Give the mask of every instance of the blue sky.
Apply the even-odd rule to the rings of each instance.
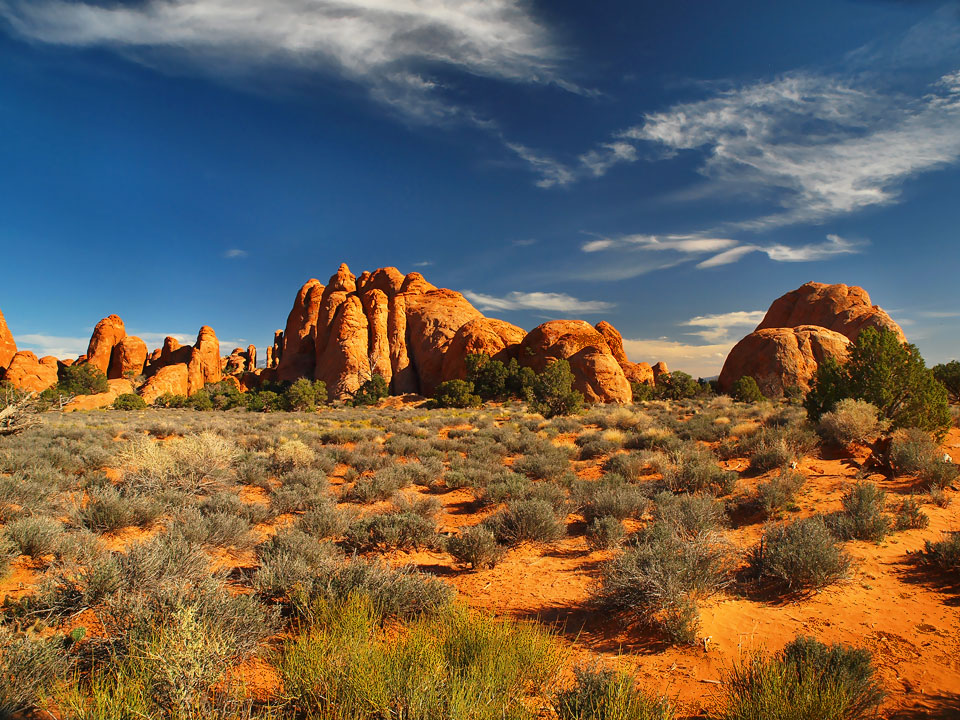
[[[773,298],[809,280],[864,285],[933,363],[960,355],[960,237],[960,3],[816,0],[805,3],[464,0],[0,0],[0,306],[21,348],[62,355],[80,353],[96,320],[115,312],[153,347],[168,333],[191,339],[203,323],[215,327],[223,346],[266,344],[284,322],[299,285],[312,276],[325,282],[341,261],[357,272],[386,265],[423,272],[432,283],[465,292],[482,311],[529,328],[556,316],[610,321],[622,331],[632,360],[665,361],[698,376],[716,374],[729,347],[756,324]]]

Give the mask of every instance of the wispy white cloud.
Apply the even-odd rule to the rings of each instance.
[[[250,254],[246,251],[241,249],[234,248],[227,250],[224,254],[224,258],[231,259],[239,259],[246,258]]]
[[[65,359],[78,356],[86,353],[89,343],[89,337],[84,338],[41,334],[20,334],[15,339],[19,350],[33,352],[39,357],[54,356],[60,359]]]
[[[614,307],[612,303],[600,301],[589,301],[581,300],[563,293],[528,292],[511,292],[504,296],[494,296],[467,290],[463,292],[464,296],[480,310],[489,311],[505,311],[524,310],[543,311],[551,313],[571,313],[588,314],[606,311]]]
[[[577,176],[575,171],[562,163],[546,155],[521,144],[509,142],[505,145],[532,170],[538,177],[536,185],[542,188],[548,188],[567,185],[573,182]]]
[[[269,64],[330,72],[366,86],[374,98],[422,120],[442,119],[458,109],[444,97],[444,88],[429,73],[431,67],[450,67],[479,76],[524,83],[554,82],[572,88],[556,76],[558,53],[546,29],[537,22],[523,0],[485,0],[479,3],[456,0],[151,0],[127,5],[55,0],[6,0],[0,3],[0,13],[20,35],[49,44],[111,47],[128,54],[157,51],[194,62],[207,70],[232,72]]]
[[[701,328],[689,334],[697,335],[707,342],[714,343],[729,339],[732,330],[748,328],[751,330],[760,323],[766,312],[758,309],[757,311],[736,311],[727,313],[698,316],[686,321],[682,324],[689,327]]]
[[[960,318],[960,311],[920,311],[915,313],[917,316],[928,319],[947,319]]]
[[[770,260],[778,262],[808,262],[824,260],[835,256],[861,253],[869,243],[864,240],[848,240],[833,234],[828,234],[826,242],[794,246],[776,244],[767,246],[753,245],[738,245],[698,263],[697,268],[709,268],[732,264],[748,254],[755,252],[765,253]]]
[[[696,377],[710,377],[718,375],[725,359],[736,341],[706,344],[690,344],[666,338],[657,339],[624,339],[625,352],[632,361],[654,363],[664,360],[671,370],[679,370]]]
[[[434,261],[425,260],[427,261],[422,261],[413,263],[414,268],[415,267],[428,267],[434,265]]]

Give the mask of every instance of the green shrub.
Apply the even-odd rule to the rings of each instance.
[[[531,405],[532,409],[547,418],[551,418],[560,415],[570,415],[579,413],[583,406],[583,397],[581,393],[573,389],[574,377],[567,359],[558,359],[549,364],[543,372],[538,375],[533,390],[534,400]]]
[[[58,383],[57,390],[64,395],[90,395],[102,393],[109,391],[109,385],[106,375],[95,366],[88,363],[76,363],[69,366],[61,366],[58,372]]]
[[[610,515],[593,518],[587,527],[586,538],[591,547],[598,549],[610,549],[618,547],[622,544],[626,535],[622,521]]]
[[[734,667],[726,679],[723,707],[718,716],[720,720],[861,720],[874,717],[885,695],[875,677],[870,655],[867,651],[839,645],[827,646],[811,638],[799,637],[772,658],[756,655],[745,663]]]
[[[907,428],[896,431],[892,436],[890,443],[890,463],[896,472],[904,474],[916,474],[918,479],[934,488],[942,488],[952,483],[960,474],[960,468],[954,463],[945,460],[942,451],[926,431],[918,428]]]
[[[830,524],[834,532],[844,540],[858,539],[879,542],[887,535],[891,526],[890,518],[884,515],[886,494],[873,483],[865,482],[857,482],[842,498],[842,511],[831,518]]]
[[[359,407],[376,405],[382,399],[389,395],[389,390],[388,385],[384,377],[378,373],[374,373],[370,379],[363,383],[353,396],[352,404]]]
[[[818,516],[783,525],[775,525],[766,529],[760,543],[751,552],[749,558],[750,567],[757,578],[787,592],[799,592],[816,589],[829,585],[845,575],[849,566],[849,559],[837,546],[837,542],[822,518]]]
[[[468,354],[465,360],[467,373],[466,380],[471,383],[476,394],[483,400],[505,400],[509,395],[508,384],[509,370],[501,361],[491,359],[487,354]]]
[[[208,411],[213,410],[214,407],[213,402],[209,394],[206,390],[199,390],[188,398],[188,406],[193,409],[199,411]]]
[[[4,529],[7,538],[22,555],[26,555],[36,559],[49,554],[56,552],[63,537],[64,531],[62,524],[52,518],[43,516],[23,516],[7,524]]]
[[[688,374],[680,371],[674,371],[669,373],[663,373],[657,379],[655,394],[661,399],[678,400],[693,398],[700,392],[700,384]]]
[[[636,547],[629,548],[602,567],[598,601],[606,607],[627,612],[643,624],[657,629],[673,642],[694,642],[699,622],[698,601],[719,591],[730,582],[731,558],[728,546],[714,533],[702,533],[690,540],[681,538],[667,524],[657,523],[638,537]]]
[[[960,361],[954,360],[944,364],[940,364],[933,367],[932,372],[934,376],[946,389],[950,398],[955,402],[960,403]]]
[[[154,407],[174,409],[180,409],[189,407],[189,400],[186,396],[167,393],[165,393],[159,397],[153,402]]]
[[[736,381],[731,389],[731,395],[736,401],[747,403],[755,403],[760,402],[766,399],[760,390],[755,379],[750,376],[743,376]]]
[[[6,625],[0,627],[0,717],[17,717],[24,711],[36,709],[53,689],[56,683],[68,674],[69,658],[55,638],[41,639],[32,635],[19,634]]]
[[[632,401],[634,404],[653,400],[656,395],[656,391],[653,385],[631,381],[631,389]]]
[[[376,549],[386,550],[393,549],[402,549],[407,550],[434,545],[436,538],[436,524],[432,520],[411,512],[391,512],[368,516],[356,521],[349,526],[344,534],[343,544],[350,549],[365,551]]]
[[[382,627],[377,605],[362,597],[351,597],[339,603],[316,604],[312,626],[286,645],[279,666],[285,690],[296,717],[334,717],[344,720],[371,720],[394,718],[497,720],[528,717],[528,706],[560,669],[560,655],[555,639],[535,625],[491,618],[460,608],[412,623],[401,631]]]
[[[573,687],[558,694],[554,701],[554,708],[560,720],[673,720],[674,714],[666,700],[654,698],[637,689],[635,679],[625,674],[600,667],[575,668],[575,683]]]
[[[777,476],[759,484],[757,489],[758,493],[757,504],[766,517],[772,517],[793,506],[797,493],[805,482],[804,476],[797,471],[782,468]]]
[[[460,529],[459,534],[448,538],[446,542],[447,552],[458,562],[469,565],[471,569],[490,568],[494,567],[502,558],[505,552],[504,548],[498,543],[494,534],[489,528],[481,525]]]
[[[112,405],[113,409],[120,410],[129,411],[146,409],[148,407],[145,401],[138,395],[131,393],[119,395],[114,401]]]
[[[557,516],[554,508],[548,501],[536,499],[509,502],[506,508],[482,522],[494,535],[499,542],[506,544],[517,544],[525,541],[538,542],[550,542],[560,539],[565,533],[565,525]]]
[[[944,539],[936,542],[926,541],[924,550],[919,555],[920,561],[943,572],[955,574],[960,574],[960,531],[944,532]]]
[[[888,427],[889,423],[880,419],[878,409],[873,405],[865,401],[851,398],[846,398],[839,401],[832,411],[824,413],[820,420],[818,429],[820,434],[826,441],[845,446],[853,442],[863,443],[876,437]]]
[[[480,396],[474,393],[474,385],[468,381],[455,379],[442,382],[437,386],[433,398],[435,405],[442,408],[462,408],[475,407],[483,404]]]
[[[916,346],[901,344],[896,334],[886,329],[865,328],[860,334],[851,349],[848,361],[842,364],[830,357],[820,364],[804,404],[812,423],[817,423],[825,413],[834,409],[841,399],[848,398],[864,400],[874,405],[883,417],[891,421],[893,428],[918,427],[940,435],[947,430],[951,423],[946,390],[927,367]]]
[[[323,381],[311,381],[305,378],[300,378],[290,385],[283,394],[283,404],[288,411],[311,412],[319,405],[325,404],[328,399],[327,387]]]
[[[283,396],[275,391],[262,389],[254,393],[251,393],[247,405],[247,409],[253,412],[275,412],[283,410],[285,406],[285,400]]]
[[[509,396],[521,400],[529,402],[533,400],[537,383],[537,376],[535,372],[532,368],[524,366],[520,366],[516,358],[512,358],[507,365],[506,389]]]
[[[928,515],[921,510],[921,505],[915,496],[908,496],[902,500],[896,512],[895,522],[894,526],[896,530],[901,531],[912,529],[925,529],[929,524],[930,520]]]
[[[239,407],[245,407],[249,399],[248,395],[241,392],[237,384],[228,380],[215,383],[206,383],[203,389],[210,398],[213,409],[224,411]]]

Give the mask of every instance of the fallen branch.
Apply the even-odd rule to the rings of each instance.
[[[35,393],[30,394],[0,410],[0,436],[16,435],[40,423],[40,411],[35,400]]]

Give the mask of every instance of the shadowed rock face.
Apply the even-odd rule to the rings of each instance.
[[[859,287],[840,284],[832,285],[809,282],[774,301],[757,329],[738,343],[728,355],[718,380],[719,388],[727,393],[742,376],[753,376],[764,394],[773,397],[782,395],[787,388],[796,387],[807,391],[819,365],[827,357],[845,360],[849,352],[849,347],[863,329],[870,327],[892,330],[905,343],[906,339],[901,328],[880,308],[872,304],[866,291]]]
[[[156,399],[165,394],[188,396],[188,368],[186,364],[178,363],[158,369],[157,373],[149,378],[140,391],[141,396],[148,404],[152,404]]]
[[[110,315],[97,323],[92,334],[87,351],[87,363],[99,369],[104,375],[108,375],[114,348],[126,337],[126,333],[123,321],[118,315]]]
[[[524,330],[501,320],[484,317],[461,293],[431,285],[419,272],[403,275],[392,266],[356,276],[343,264],[325,286],[313,279],[298,291],[281,340],[268,354],[268,368],[276,363],[278,380],[292,380],[301,377],[324,380],[332,399],[345,399],[375,373],[382,375],[394,394],[418,393],[430,396],[441,381],[465,377],[467,354],[484,353],[504,362],[518,357],[528,335]],[[645,363],[630,363],[623,351],[622,337],[608,322],[594,327],[579,321],[563,321],[576,324],[576,332],[587,334],[582,344],[571,337],[547,343],[528,360],[538,369],[543,369],[549,361],[562,357],[570,360],[577,386],[591,402],[630,402],[629,380],[653,383],[653,369]],[[542,332],[526,344],[529,349],[544,343]]]
[[[114,346],[111,357],[108,373],[108,378],[112,380],[125,378],[130,374],[137,376],[143,373],[147,357],[148,350],[144,340],[134,336],[127,336]]]

